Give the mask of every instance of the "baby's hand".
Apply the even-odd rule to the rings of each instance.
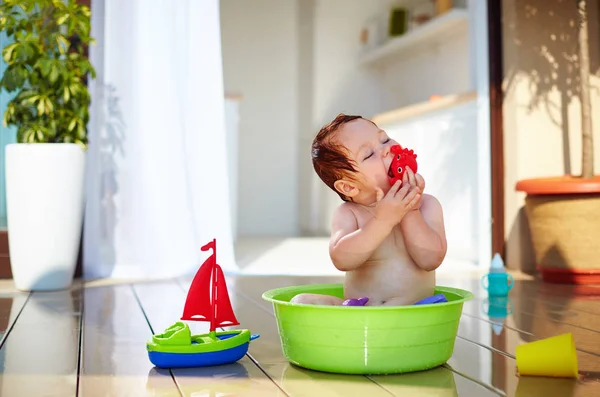
[[[406,214],[415,208],[420,202],[421,196],[421,192],[419,188],[408,183],[403,183],[400,181],[396,181],[385,196],[381,197],[382,194],[378,194],[378,202],[375,208],[375,218],[391,224],[393,226],[399,223]]]
[[[410,167],[406,167],[406,170],[403,176],[403,183],[410,183],[410,185],[414,187],[418,187],[423,193],[425,187],[425,183],[424,179],[421,174],[415,173],[414,173]]]
[[[413,187],[419,187],[420,193],[423,193],[425,186],[425,182],[422,176],[418,173],[414,173],[410,167],[406,167],[406,170],[403,176],[403,183],[409,183]],[[420,199],[413,209],[418,210],[422,204]]]

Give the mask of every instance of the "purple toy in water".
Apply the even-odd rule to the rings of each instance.
[[[436,295],[430,296],[414,303],[413,305],[432,304],[449,302],[443,294],[438,294]],[[369,301],[369,297],[363,297],[358,299],[352,298],[343,301],[342,306],[364,306]]]
[[[448,302],[446,298],[443,294],[438,294],[423,299],[413,304],[413,305],[430,304],[441,303]]]
[[[353,298],[345,300],[342,304],[344,306],[364,306],[369,300],[369,298],[367,297],[363,297],[358,299]]]

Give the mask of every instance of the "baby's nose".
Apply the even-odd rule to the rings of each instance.
[[[388,156],[390,152],[390,147],[387,145],[383,148],[382,153],[382,157],[384,157],[384,158]]]

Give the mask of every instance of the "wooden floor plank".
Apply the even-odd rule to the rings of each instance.
[[[547,327],[544,337],[553,336],[563,332],[571,332],[574,328],[567,328],[563,323],[563,328],[551,326],[547,320],[540,315],[535,317],[523,314],[514,314],[509,315],[502,321],[493,317],[485,316],[485,310],[481,311],[481,305],[484,299],[477,297],[472,301],[465,303],[458,334],[464,341],[501,353],[490,355],[493,369],[492,384],[500,389],[507,391],[508,395],[526,389],[537,383],[529,377],[518,377],[514,358],[516,353],[516,346],[542,338],[536,333],[541,329],[539,323]],[[556,384],[557,390],[568,389],[572,396],[600,395],[600,384],[597,380],[600,376],[600,360],[598,356],[578,350],[579,369],[582,376],[580,380],[566,380],[551,382]],[[593,332],[583,332],[580,330],[573,332],[576,343],[583,338],[584,345],[592,346],[598,339]],[[446,285],[470,288],[466,284],[471,283],[471,290],[481,293],[474,284],[476,280],[467,281],[463,280],[459,283],[447,282]],[[523,326],[523,321],[516,325],[517,317],[538,323],[533,326]],[[470,330],[481,330],[474,333]],[[512,297],[518,295],[511,293]]]
[[[576,348],[580,351],[600,358],[600,347],[598,342],[600,335],[596,332],[566,323],[557,323],[546,318],[543,314],[537,315],[533,315],[520,311],[518,305],[513,298],[511,301],[515,308],[513,313],[508,314],[503,318],[496,317],[488,315],[482,312],[481,307],[483,300],[476,300],[465,304],[464,308],[464,312],[467,316],[502,325],[520,334],[525,342],[537,340],[569,332],[573,334],[576,344]]]
[[[161,396],[181,396],[171,375],[153,372],[153,367],[148,358],[144,343],[152,334],[149,326],[130,286],[121,284],[86,288],[84,296],[84,313],[81,367],[79,386],[79,395],[84,397],[93,396],[154,396],[158,395],[155,391],[159,388]]]
[[[486,300],[490,301],[487,293],[480,287],[478,279],[462,279],[455,278],[443,280],[444,285],[467,289],[477,294],[474,300],[465,303],[463,310],[463,315],[479,319],[483,321],[491,321],[495,323],[504,323],[506,327],[517,331],[523,336],[523,343],[550,337],[563,333],[572,332],[576,343],[576,347],[579,351],[593,355],[600,355],[600,343],[597,342],[600,337],[597,332],[564,322],[558,322],[549,318],[542,304],[536,303],[535,297],[529,296],[525,298],[519,295],[520,289],[511,291],[508,298],[513,309],[512,313],[506,315],[504,319],[495,318],[485,313]],[[595,325],[599,316],[580,313],[576,316],[586,316],[591,328]],[[573,298],[563,294],[562,298],[565,302]]]
[[[543,309],[531,309],[535,312],[533,315],[522,311],[519,303],[525,300],[515,294],[511,293],[506,301],[491,301],[497,305],[505,304],[507,308],[503,318],[498,317],[498,313],[490,315],[489,309],[487,309],[489,298],[483,297],[477,297],[473,300],[465,303],[463,310],[463,317],[469,317],[478,320],[504,326],[504,328],[515,331],[523,343],[550,337],[563,333],[571,332],[574,337],[577,349],[584,362],[592,365],[585,371],[595,371],[600,370],[597,366],[596,362],[600,352],[600,336],[596,332],[576,326],[564,323],[558,323],[547,318]],[[445,285],[456,286],[451,281]],[[514,312],[510,313],[511,305]],[[514,351],[509,353],[514,355]],[[494,327],[498,330],[498,326]]]
[[[79,350],[81,303],[81,288],[74,288],[73,290],[39,293],[32,293],[5,339],[0,354],[0,396],[32,396],[36,395],[53,396],[76,396],[76,391]],[[3,318],[8,315],[8,323],[17,316],[23,301],[22,294],[16,301],[10,315],[3,309]]]
[[[585,302],[596,307],[600,306],[600,301],[589,301],[584,298],[576,296],[555,296],[549,299],[536,298],[530,295],[523,295],[519,294],[518,289],[509,295],[512,302],[521,313],[536,316],[543,316],[552,321],[561,322],[588,329],[600,333],[600,311],[590,312],[574,309],[573,306],[577,306],[577,302]]]
[[[453,370],[465,376],[486,384],[499,391],[503,391],[509,395],[534,383],[529,377],[519,378],[516,373],[516,364],[514,360],[514,353],[517,345],[534,339],[535,337],[530,336],[524,340],[517,338],[515,334],[511,335],[510,346],[506,347],[506,342],[497,338],[490,323],[480,318],[473,318],[463,315],[459,328],[459,338],[456,343],[454,356],[448,361]],[[596,388],[600,386],[596,380],[598,364],[596,357],[579,351],[578,355],[581,368],[588,378],[587,382],[566,381],[559,382],[558,386],[571,389],[574,395],[583,396],[590,392],[596,392]],[[259,299],[266,285],[250,282],[247,288],[253,299]],[[446,282],[443,284],[476,291],[477,280],[466,281],[464,280],[460,283]],[[293,279],[274,278],[266,283],[275,282],[269,287],[298,284],[303,284]],[[303,283],[320,282],[320,279],[304,278]],[[469,311],[472,304],[468,302],[465,306],[465,311]],[[478,385],[474,386],[467,381],[468,387],[481,387]],[[469,391],[464,395],[473,395]]]
[[[597,308],[600,304],[600,288],[591,286],[586,288],[597,290],[599,295],[595,297],[576,293],[578,286],[546,283],[536,280],[523,280],[517,279],[513,288],[509,293],[509,298],[516,313],[525,316],[544,317],[547,321],[562,323],[600,333],[600,312]],[[479,276],[471,277],[458,277],[444,274],[438,277],[438,284],[452,286],[467,289],[474,293],[479,301],[478,305],[483,305],[484,300],[489,300],[488,293],[481,285]],[[490,298],[494,300],[499,298]]]
[[[172,372],[183,396],[218,396],[233,395],[241,397],[260,396],[266,397],[283,395],[280,389],[261,370],[247,355],[236,363],[227,365],[198,368],[173,369]],[[173,280],[159,282],[136,284],[133,288],[139,299],[141,305],[155,333],[159,333],[177,321],[181,316],[187,293]],[[194,334],[208,332],[209,324],[202,322],[187,322]],[[168,374],[169,370],[154,369],[158,373]]]
[[[501,352],[506,356],[510,356],[506,359],[500,360],[496,354],[492,359],[495,375],[495,385],[501,388],[516,390],[519,385],[525,378],[516,376],[516,363],[514,359],[516,351],[516,347],[524,343],[539,339],[527,334],[522,334],[512,329],[504,328],[500,334],[496,335],[492,329],[491,323],[489,329],[492,341],[471,335],[466,335],[463,330],[465,326],[480,327],[480,320],[472,317],[463,316],[459,330],[459,336],[463,337],[475,344],[479,344]],[[577,353],[579,366],[579,370],[582,375],[582,379],[577,381],[566,381],[562,382],[564,387],[569,385],[573,396],[585,396],[592,390],[600,395],[600,382],[597,381],[600,377],[600,360],[597,356],[578,351]],[[524,382],[532,383],[526,379]],[[507,323],[510,324],[510,318]]]
[[[245,297],[240,289],[247,285],[246,283],[238,284],[239,278],[228,277],[227,281],[232,303],[241,328],[248,328],[254,333],[259,333],[260,337],[251,343],[249,353],[265,372],[289,395],[293,397],[302,396],[310,397],[314,396],[327,397],[331,396],[360,397],[378,397],[383,396],[388,397],[393,394],[364,376],[338,375],[306,370],[290,365],[283,355],[276,324],[271,314]],[[252,277],[253,281],[261,284],[264,277]],[[185,280],[183,285],[185,289],[189,284],[189,280]]]
[[[300,278],[296,277],[265,277],[258,279],[246,277],[239,277],[235,280],[238,287],[238,291],[245,295],[247,299],[253,301],[260,306],[271,316],[273,325],[270,337],[270,340],[274,340],[271,350],[280,352],[281,348],[276,326],[273,316],[272,305],[261,298],[262,293],[269,289],[292,285],[319,283],[339,282],[341,278],[304,277]],[[458,382],[454,382],[455,388],[462,387],[456,391],[460,395],[474,395],[473,392],[477,395],[485,396],[490,395],[502,395],[502,391],[490,391],[494,388],[488,385],[489,389],[485,388],[481,385],[471,381],[463,377]],[[402,375],[388,376],[384,377],[371,377],[371,379],[376,380],[378,384],[395,394],[403,395],[402,388],[407,392],[411,390],[411,386],[403,384],[404,379]],[[472,363],[472,356],[465,354],[463,359],[457,364],[455,358],[455,366],[461,368],[455,369],[457,373],[462,369],[464,375],[468,371],[472,376],[474,372],[482,369],[477,362]],[[474,380],[480,380],[482,376],[474,376]],[[483,353],[491,354],[482,348]],[[386,383],[381,383],[382,379],[386,379]],[[446,372],[446,368],[439,371]],[[426,377],[427,373],[422,373]],[[473,349],[469,346],[469,350]]]
[[[16,292],[12,293],[4,293],[0,294],[0,346],[3,345],[5,337],[10,331],[15,321],[20,314],[30,295],[29,293],[21,292]]]
[[[420,372],[403,374],[368,376],[374,381],[393,393],[398,396],[469,396],[488,397],[498,396],[498,393],[485,388],[481,385],[466,378],[444,367],[439,367],[431,370]]]
[[[516,280],[515,285],[511,291],[511,295],[515,295],[525,298],[532,298],[549,306],[561,306],[563,311],[577,312],[587,314],[598,315],[598,306],[600,303],[600,286],[596,285],[582,286],[567,284],[562,284],[546,283],[539,280]]]
[[[556,326],[571,330],[593,338],[600,338],[600,315],[559,309],[536,300],[529,297],[523,297],[516,294],[510,294],[507,298],[481,297],[467,303],[465,308],[466,312],[474,316],[486,316],[489,312],[489,307],[490,303],[497,308],[500,306],[506,306],[508,310],[512,309],[511,315],[515,318],[520,330],[535,334],[544,329],[549,330],[554,330]],[[592,352],[600,353],[597,349],[592,348]],[[566,296],[563,300],[567,301]]]

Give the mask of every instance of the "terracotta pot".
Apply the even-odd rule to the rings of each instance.
[[[544,281],[559,283],[584,284],[600,284],[600,175],[588,180],[569,176],[550,178],[540,178],[518,181],[515,190],[527,193],[525,208],[530,226],[534,250],[538,267]]]

